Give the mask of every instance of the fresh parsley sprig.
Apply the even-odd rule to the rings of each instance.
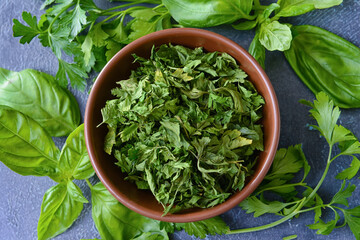
[[[50,47],[57,58],[59,66],[56,77],[61,86],[67,86],[69,78],[72,87],[76,88],[80,90],[84,90],[86,85],[86,79],[90,70],[100,71],[109,59],[126,44],[146,34],[159,30],[172,27],[170,20],[171,17],[166,8],[158,0],[138,0],[125,3],[115,7],[107,9],[101,9],[95,5],[92,0],[50,0],[44,2],[41,8],[47,11],[38,19],[30,13],[23,11],[22,18],[25,23],[21,23],[18,19],[14,19],[13,33],[15,37],[20,37],[20,44],[30,43],[37,36],[44,47]],[[158,4],[154,7],[137,6],[144,3]],[[125,16],[130,16],[134,19],[126,23],[124,22]],[[73,60],[68,61],[69,57]]]
[[[276,154],[273,165],[261,186],[257,190],[253,195],[239,205],[249,213],[254,213],[255,218],[266,213],[271,213],[282,216],[279,220],[265,225],[256,227],[229,231],[228,234],[236,234],[257,231],[267,229],[278,225],[302,213],[314,211],[314,223],[307,226],[311,229],[316,229],[318,234],[328,235],[336,228],[343,227],[348,225],[356,238],[360,240],[360,206],[349,209],[348,199],[356,187],[349,182],[344,180],[341,187],[329,203],[324,203],[322,198],[316,193],[322,185],[326,177],[331,164],[341,156],[346,155],[353,156],[353,161],[349,167],[337,175],[338,179],[352,179],[359,170],[359,161],[353,154],[360,154],[360,144],[358,140],[351,131],[342,126],[336,124],[340,115],[340,111],[338,107],[334,107],[333,101],[324,93],[320,92],[313,103],[306,101],[301,102],[312,107],[310,113],[317,122],[313,127],[319,131],[326,140],[329,146],[329,151],[324,171],[317,185],[313,189],[305,182],[306,178],[310,171],[310,167],[301,148],[301,145],[292,146],[287,149],[280,149]],[[326,208],[332,210],[334,214],[334,219],[327,222],[321,219],[322,213]],[[268,201],[265,196],[268,191],[278,195],[284,201]],[[302,180],[296,183],[292,182],[295,173],[300,172],[298,171],[303,170],[303,176]],[[334,156],[334,146],[338,146],[341,152]],[[341,221],[339,212],[344,216],[343,224],[338,225]]]

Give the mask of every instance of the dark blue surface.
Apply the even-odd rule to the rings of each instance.
[[[281,114],[281,128],[280,147],[301,143],[312,169],[308,181],[313,187],[320,178],[324,167],[328,149],[324,141],[317,132],[308,130],[307,124],[313,122],[308,113],[308,108],[298,103],[300,99],[313,100],[314,96],[298,78],[280,52],[267,52],[266,63],[266,72],[271,80],[278,97]],[[51,179],[44,177],[23,177],[13,172],[0,163],[0,239],[15,240],[36,239],[36,229],[43,195],[47,189],[55,184]],[[22,11],[28,11],[39,16],[43,13],[39,10],[42,0],[25,1],[21,0],[0,0],[0,67],[15,71],[19,71],[26,68],[33,68],[50,74],[55,75],[57,70],[57,62],[50,49],[42,47],[37,39],[28,45],[21,45],[18,39],[12,37],[12,19],[21,17]],[[298,25],[303,24],[310,24],[322,27],[350,41],[360,47],[360,0],[345,0],[342,5],[330,9],[318,10],[298,17],[288,18],[287,22]],[[313,223],[313,213],[306,213],[295,219],[286,222],[274,228],[259,232],[225,236],[210,236],[206,239],[279,239],[294,234],[298,235],[298,239],[355,239],[348,227],[336,229],[328,236],[317,235],[316,231],[308,229],[305,225]],[[79,218],[70,229],[54,239],[72,239],[100,238],[91,217],[91,203],[84,205],[84,209]],[[277,220],[277,216],[267,215],[255,218],[236,207],[222,216],[232,229],[250,227],[268,223]],[[351,158],[344,158],[333,163],[323,186],[318,192],[326,202],[340,187],[342,182],[333,177],[351,163]],[[209,30],[219,33],[233,40],[244,47],[248,47],[254,34],[252,31],[235,31],[229,26],[220,26]],[[340,123],[354,132],[356,136],[360,137],[360,109],[342,111]],[[76,96],[83,115],[88,94],[76,91],[72,91]],[[360,188],[354,194],[349,200],[351,208],[360,204]],[[183,232],[176,232],[171,239],[196,239]],[[86,198],[90,199],[89,189],[84,182],[78,182]],[[102,7],[114,6],[105,0],[96,1]],[[54,139],[59,147],[63,144],[64,139]],[[330,212],[324,213],[324,217],[329,219],[333,217]],[[358,174],[353,182],[356,186],[360,183]]]

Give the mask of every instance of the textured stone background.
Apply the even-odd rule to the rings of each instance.
[[[266,71],[274,87],[278,97],[281,114],[281,130],[280,147],[301,143],[312,169],[308,182],[314,186],[322,174],[328,149],[324,141],[317,132],[308,130],[305,124],[313,122],[308,115],[308,108],[298,103],[299,99],[313,100],[314,96],[298,78],[280,52],[268,52],[266,60]],[[36,239],[36,229],[43,195],[47,189],[56,183],[45,177],[26,177],[18,175],[10,170],[0,163],[0,239],[19,240]],[[57,68],[57,62],[54,56],[48,48],[43,48],[37,40],[25,45],[21,45],[18,39],[12,37],[12,19],[21,17],[22,11],[28,11],[39,16],[43,13],[38,10],[43,1],[39,0],[24,1],[20,0],[0,0],[0,66],[14,71],[19,71],[26,68],[32,68],[55,75]],[[333,32],[350,41],[360,47],[360,0],[345,0],[342,5],[329,9],[316,11],[300,16],[287,19],[291,24],[310,24],[322,27]],[[313,223],[313,213],[306,213],[277,227],[260,232],[229,236],[210,236],[205,239],[280,239],[290,235],[297,234],[299,239],[355,239],[349,228],[335,229],[330,236],[318,236],[315,231],[308,229],[305,225]],[[84,205],[84,209],[79,218],[68,231],[55,238],[69,240],[100,237],[91,218],[91,203]],[[222,216],[232,229],[250,227],[268,223],[277,220],[276,216],[267,215],[255,218],[236,207]],[[352,159],[345,158],[333,163],[324,185],[318,192],[326,201],[341,187],[341,181],[335,180],[334,176],[349,165]],[[208,29],[219,33],[233,40],[244,47],[248,47],[254,34],[251,30],[243,32],[233,30],[229,25]],[[360,109],[353,110],[343,110],[340,122],[360,137]],[[88,94],[72,90],[79,102],[83,115]],[[360,204],[360,190],[357,190],[349,201],[351,208]],[[171,239],[196,239],[183,232],[176,232]],[[89,189],[82,181],[78,182],[86,198],[90,199]],[[96,0],[97,5],[105,8],[113,5],[104,0]],[[64,143],[64,139],[54,139],[59,147]],[[323,215],[330,220],[333,216],[328,212]],[[357,177],[352,183],[359,185],[360,181]]]

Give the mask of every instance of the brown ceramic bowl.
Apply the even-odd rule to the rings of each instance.
[[[160,31],[152,33],[132,42],[116,54],[108,63],[100,73],[90,93],[85,112],[85,135],[86,143],[91,162],[99,178],[112,195],[128,208],[150,218],[171,222],[186,222],[203,220],[223,213],[233,208],[252,193],[261,182],[271,166],[278,144],[280,124],[278,104],[274,90],[265,72],[248,52],[234,42],[218,34],[205,30],[186,28],[179,28]],[[107,132],[105,124],[97,127],[102,121],[101,109],[105,106],[106,101],[113,98],[109,91],[116,86],[116,82],[129,77],[131,69],[136,67],[133,63],[133,53],[143,57],[149,57],[151,48],[166,43],[177,44],[192,48],[201,46],[209,52],[216,51],[228,53],[235,58],[246,73],[266,102],[263,110],[264,150],[260,155],[253,175],[242,190],[235,193],[223,203],[211,208],[203,209],[197,208],[163,216],[163,208],[156,200],[150,191],[138,190],[136,185],[124,180],[124,176],[119,167],[115,166],[116,159],[103,151],[104,138]]]

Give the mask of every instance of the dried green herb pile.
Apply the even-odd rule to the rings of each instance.
[[[262,107],[265,101],[258,93],[250,81],[246,80],[247,74],[240,69],[235,60],[229,54],[216,52],[206,53],[202,48],[190,49],[181,46],[164,45],[152,50],[150,60],[133,55],[140,67],[133,71],[129,79],[118,81],[120,87],[111,90],[116,99],[110,100],[102,110],[103,122],[107,124],[109,130],[105,140],[105,151],[115,156],[122,171],[128,174],[127,180],[133,181],[141,189],[150,189],[156,198],[164,207],[164,214],[194,207],[208,208],[223,202],[235,191],[243,188],[245,180],[257,158],[257,150],[263,150],[262,128],[259,122],[262,116]]]

